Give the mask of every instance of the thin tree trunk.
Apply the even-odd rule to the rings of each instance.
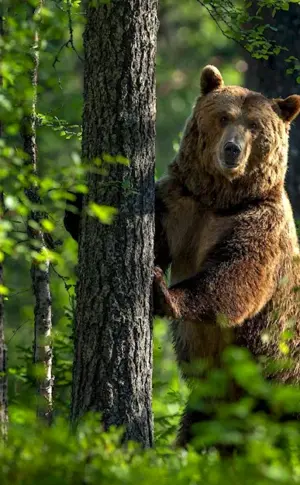
[[[7,383],[7,374],[6,365],[7,361],[6,350],[4,335],[4,305],[3,296],[0,292],[0,437],[6,437],[7,433],[8,413]],[[0,8],[0,38],[2,38],[4,34],[3,5]],[[4,210],[3,195],[1,191],[0,196],[0,215],[2,218]],[[3,265],[4,264],[0,263],[0,285],[3,286]],[[2,120],[0,120],[0,139],[2,139],[4,134]],[[2,86],[1,65],[1,60],[0,63],[0,87]]]
[[[38,395],[37,410],[37,415],[45,419],[50,423],[52,418],[52,353],[51,342],[52,320],[51,299],[49,269],[49,261],[46,256],[41,266],[37,261],[33,261],[31,268],[31,274],[33,291],[35,299],[34,316],[34,339],[33,360],[37,367],[37,391]],[[23,121],[22,132],[24,147],[24,151],[28,157],[27,162],[31,167],[31,171],[35,176],[37,173],[37,151],[36,128],[36,110],[39,60],[39,34],[37,29],[34,35],[34,43],[32,47],[33,70],[31,74],[32,86],[32,99],[30,111]],[[38,251],[42,254],[46,254],[47,250],[44,233],[41,230],[31,226],[30,221],[38,223],[47,215],[35,209],[31,213],[28,222],[28,233],[30,238],[38,242]],[[36,206],[41,203],[37,185],[33,185],[26,190],[26,194],[31,203]],[[43,2],[41,2],[34,15],[38,15]]]
[[[248,69],[246,77],[246,86],[254,90],[260,91],[267,96],[272,97],[286,97],[292,94],[299,94],[300,85],[295,81],[300,72],[296,72],[291,75],[287,75],[286,70],[292,65],[285,61],[289,56],[294,56],[300,59],[300,7],[296,4],[290,4],[288,11],[280,11],[272,18],[270,9],[264,9],[263,12],[264,23],[272,25],[278,30],[273,32],[269,30],[266,31],[266,35],[272,36],[278,45],[286,47],[289,51],[284,51],[276,56],[272,56],[267,60],[259,60],[248,57]],[[293,124],[290,136],[289,169],[287,175],[287,187],[296,217],[300,217],[300,143],[299,139],[300,119],[298,118]]]
[[[3,297],[4,296],[0,295],[0,438],[7,436],[8,410],[7,387],[7,373],[6,366],[7,360],[6,353],[6,349],[4,337],[4,308]],[[0,268],[0,285],[3,285],[3,266],[1,263]],[[2,201],[4,199],[1,197]]]
[[[152,323],[151,294],[153,255],[154,211],[155,105],[155,63],[157,28],[157,0],[114,0],[108,5],[88,6],[84,42],[85,56],[84,87],[83,140],[82,147],[83,159],[92,165],[94,158],[104,159],[106,154],[113,156],[121,155],[130,161],[129,166],[118,163],[107,163],[108,175],[88,174],[89,195],[85,199],[85,208],[90,201],[118,208],[118,214],[111,225],[105,225],[95,218],[83,215],[79,242],[79,280],[77,290],[77,309],[75,331],[75,352],[72,399],[72,419],[74,423],[87,411],[101,411],[105,428],[111,425],[125,425],[125,439],[135,440],[147,447],[152,446],[153,440],[151,401],[152,389]]]

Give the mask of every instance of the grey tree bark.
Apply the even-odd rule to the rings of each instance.
[[[41,229],[39,222],[47,217],[45,213],[36,209],[41,202],[37,183],[24,190],[30,202],[36,207],[31,212],[28,220],[27,231],[30,239],[35,241],[34,249],[44,255],[42,265],[37,261],[33,260],[31,267],[31,272],[32,286],[35,299],[34,314],[34,328],[33,361],[37,366],[37,416],[43,418],[50,424],[52,417],[52,389],[53,385],[52,372],[52,349],[51,345],[52,317],[50,284],[49,267],[50,263],[47,257],[47,248],[45,235]],[[36,113],[39,55],[39,33],[37,28],[34,34],[34,41],[31,54],[33,62],[33,69],[31,73],[32,88],[32,97],[29,101],[29,112],[25,114],[21,129],[23,140],[23,148],[27,158],[26,162],[30,165],[30,170],[32,174],[37,175],[37,164]],[[31,11],[38,18],[39,11],[42,6],[42,0],[35,12]],[[37,226],[31,224],[32,220]]]
[[[4,305],[3,296],[4,295],[0,294],[0,438],[6,437],[7,433],[8,413],[7,383],[7,368],[6,370],[7,359],[5,342],[4,333]],[[0,7],[0,38],[4,36],[4,25],[3,12],[4,8],[2,4]],[[2,215],[4,211],[3,194],[1,191],[0,196],[0,212]],[[0,285],[3,285],[3,266],[0,262]],[[4,134],[2,120],[0,120],[0,139],[2,139]],[[2,85],[1,66],[1,59],[0,62],[0,86]]]
[[[84,213],[79,240],[79,256],[76,323],[75,328],[75,348],[72,401],[72,419],[74,423],[87,411],[98,411],[102,413],[104,428],[114,425],[125,425],[125,439],[135,440],[146,447],[152,446],[153,439],[151,403],[152,385],[152,321],[151,294],[153,261],[154,205],[155,115],[156,110],[155,85],[155,63],[157,28],[157,0],[112,0],[108,6],[89,2],[84,39],[85,60],[84,77],[84,100],[82,152],[84,160],[91,166],[97,157],[109,173],[103,176],[90,171],[87,182],[89,193],[84,202],[86,208],[91,201],[117,208],[118,213],[112,225],[106,225]],[[119,155],[129,160],[130,166],[119,163],[105,163],[106,155],[114,156]]]
[[[278,29],[276,32],[266,31],[267,35],[273,38],[278,45],[286,47],[289,51],[284,51],[277,56],[272,56],[267,60],[259,60],[248,57],[248,69],[246,77],[246,86],[254,90],[259,91],[269,97],[286,97],[291,94],[299,94],[300,85],[295,81],[300,72],[288,76],[285,71],[291,66],[284,61],[290,56],[294,56],[300,59],[300,5],[291,3],[289,7],[289,11],[279,11],[273,19],[271,15],[271,10],[267,9],[263,10],[264,23],[268,23]],[[300,121],[299,117],[294,123],[291,130],[290,139],[289,168],[287,176],[287,188],[294,211],[296,217],[300,217],[300,142],[299,137]]]

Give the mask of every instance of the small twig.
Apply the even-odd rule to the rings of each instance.
[[[64,276],[59,273],[58,272],[55,268],[53,264],[51,262],[50,266],[54,273],[63,281],[66,286],[67,284],[66,282],[69,278],[65,276]]]
[[[78,52],[78,51],[74,43],[73,26],[72,15],[71,11],[72,7],[71,0],[67,0],[67,8],[66,13],[67,11],[68,21],[69,39],[65,42],[63,44],[59,49],[55,57],[52,65],[57,73],[56,64],[61,61],[60,60],[60,55],[64,48],[68,48],[71,47],[72,49],[76,54],[78,58],[83,63],[83,59]],[[58,80],[60,88],[62,89],[61,82],[59,75],[58,76]]]
[[[31,290],[31,287],[28,288],[20,291],[19,291],[15,293],[9,294],[9,298],[15,297],[19,295],[27,292]]]
[[[18,327],[16,328],[18,329],[15,329],[12,335],[8,341],[7,340],[7,344],[9,344],[18,331],[26,324],[31,321],[29,320],[28,320],[24,322]]]
[[[64,42],[60,48],[59,49],[56,55],[52,64],[53,68],[56,69],[56,64],[61,61],[60,60],[59,58],[60,54],[65,47],[68,47],[69,43],[69,39],[68,41]]]
[[[53,264],[54,263],[50,263],[50,267],[55,274],[63,281],[66,292],[67,290],[69,301],[69,303],[72,309],[73,306],[72,303],[72,297],[69,290],[70,286],[67,282],[69,278],[69,277],[64,276],[59,273],[55,268]],[[74,286],[73,284],[72,286]]]
[[[19,245],[20,244],[27,243],[31,240],[27,239],[22,240],[24,239],[17,241],[15,242],[15,246]]]
[[[69,43],[74,51],[81,62],[83,62],[83,59],[79,54],[75,46],[73,36],[73,26],[71,10],[72,7],[71,0],[68,0],[67,3],[67,12],[68,18],[69,30],[70,36]]]

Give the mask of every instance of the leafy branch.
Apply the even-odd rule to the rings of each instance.
[[[262,14],[263,9],[267,9],[273,17],[281,10],[288,11],[290,3],[299,3],[294,0],[287,1],[285,0],[277,0],[273,1],[265,0],[258,0],[257,5],[256,12],[254,12],[253,2],[244,3],[241,7],[229,0],[196,0],[205,9],[214,21],[224,36],[228,39],[234,41],[244,49],[250,53],[253,58],[266,60],[271,56],[280,54],[288,49],[284,46],[278,44],[275,39],[270,39],[267,33],[271,31],[276,32],[277,28],[268,23],[265,23]],[[290,65],[285,74],[298,74],[296,81],[300,83],[300,64],[299,59],[294,56],[290,56],[284,61]]]

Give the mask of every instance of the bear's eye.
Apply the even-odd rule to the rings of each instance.
[[[258,124],[255,122],[251,122],[250,125],[250,129],[252,132],[256,132],[258,129]]]
[[[227,124],[229,120],[228,116],[224,115],[220,118],[220,121],[222,125],[223,125]]]

